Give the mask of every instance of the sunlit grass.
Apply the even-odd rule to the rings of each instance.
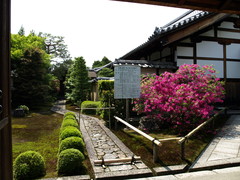
[[[62,120],[62,115],[55,114],[48,111],[39,113],[35,112],[36,113],[31,113],[28,117],[22,118],[12,118],[12,122],[13,152],[13,161],[20,153],[31,150],[39,152],[43,156],[45,160],[47,171],[47,175],[44,177],[56,177],[57,175],[56,170],[57,156],[59,144],[59,130]]]

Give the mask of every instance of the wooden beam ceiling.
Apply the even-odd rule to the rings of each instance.
[[[147,4],[164,6],[181,8],[192,9],[207,11],[214,12],[225,13],[236,14],[240,14],[240,1],[238,0],[210,0],[206,1],[200,0],[113,0],[116,1],[129,2]]]

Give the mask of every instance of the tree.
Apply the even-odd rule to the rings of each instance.
[[[201,67],[195,64],[193,65],[184,65],[180,66],[178,71],[175,73],[166,72],[159,76],[145,76],[142,81],[141,88],[141,97],[133,103],[135,104],[134,110],[139,113],[144,113],[160,127],[164,124],[167,124],[171,127],[177,129],[179,133],[185,133],[205,121],[213,114],[214,104],[223,102],[224,94],[224,89],[223,84],[215,75],[215,71],[212,66],[205,66]]]
[[[48,54],[44,50],[44,39],[40,37],[30,34],[27,36],[17,34],[11,35],[11,51],[12,71],[13,89],[12,93],[12,97],[13,105],[17,106],[23,104],[29,106],[39,105],[47,102],[51,100],[50,93],[50,82],[52,77],[49,73],[50,62],[50,58]]]
[[[60,36],[54,36],[50,34],[46,33],[41,33],[40,31],[39,36],[39,37],[43,37],[45,40],[45,49],[47,53],[51,55],[51,59],[59,59],[66,60],[70,59],[70,55],[67,49],[67,45],[65,44],[64,37]]]
[[[88,99],[88,97],[90,89],[90,85],[88,81],[89,80],[88,76],[88,72],[86,68],[85,61],[83,57],[76,57],[72,65],[68,72],[69,74],[69,76],[67,80],[67,84],[66,87],[68,91],[66,95],[68,99],[74,103],[82,102]]]
[[[59,94],[60,96],[64,96],[65,92],[65,86],[64,82],[65,82],[68,71],[68,70],[71,66],[73,63],[73,61],[69,59],[70,60],[66,60],[62,62],[57,63],[52,65],[51,69],[51,73],[59,80],[60,90]]]
[[[102,69],[96,74],[100,77],[113,77],[114,75],[114,74],[113,70],[107,67]],[[103,66],[110,63],[111,62],[108,58],[104,56],[102,60],[100,62],[99,60],[95,61],[94,62],[92,66],[92,68],[102,67]]]

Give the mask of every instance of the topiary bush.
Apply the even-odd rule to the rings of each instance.
[[[26,115],[29,114],[29,108],[25,105],[21,105],[17,108],[23,109],[24,111],[25,116]]]
[[[86,108],[99,108],[100,106],[100,102],[90,101],[84,101],[83,103],[82,101],[81,108],[82,108],[81,113],[91,115],[96,115],[97,113],[97,109],[83,109]]]
[[[59,148],[59,153],[64,150],[74,148],[74,149],[78,149],[79,151],[84,152],[84,146],[85,146],[83,141],[82,138],[78,137],[68,137],[61,141]]]
[[[71,148],[73,149],[67,149],[62,151],[59,155],[57,166],[58,175],[78,175],[84,172],[85,170],[84,166],[83,165],[84,156],[79,150],[75,149]]]
[[[72,115],[69,115],[65,116],[63,120],[67,119],[71,119],[76,120],[76,117]]]
[[[20,154],[15,160],[13,166],[13,174],[15,179],[18,180],[24,180],[40,178],[44,176],[45,176],[46,172],[44,159],[43,158],[38,152],[32,151],[27,151],[25,152]]]
[[[62,129],[68,126],[70,126],[78,128],[79,126],[76,120],[70,119],[65,119],[62,123],[61,128],[61,132],[62,130]]]
[[[64,129],[62,132],[61,130],[60,137],[59,136],[60,140],[61,141],[69,137],[73,137],[72,136],[76,137],[80,137],[80,138],[82,137],[81,133],[79,129],[75,127],[67,126],[69,127],[64,128]]]
[[[76,116],[74,112],[67,112],[64,114],[64,118],[68,116],[74,116],[76,119]]]

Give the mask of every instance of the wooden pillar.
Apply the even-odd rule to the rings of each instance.
[[[226,45],[224,42],[223,47],[223,60],[224,60],[223,64],[224,78],[225,83],[227,79],[227,54],[226,49]]]
[[[193,52],[193,64],[197,64],[197,53],[196,42],[194,43]]]
[[[12,142],[11,121],[10,88],[11,81],[10,70],[10,18],[11,0],[0,0],[0,10],[1,8],[0,15],[0,90],[2,91],[2,95],[0,99],[0,104],[2,107],[2,111],[0,114],[0,180],[13,180],[12,169]]]

